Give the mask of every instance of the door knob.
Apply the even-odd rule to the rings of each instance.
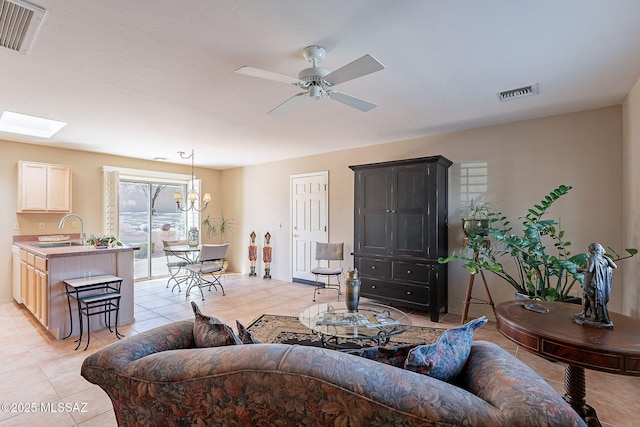
[[[293,234],[292,237],[294,237],[294,238],[299,236],[297,234]]]

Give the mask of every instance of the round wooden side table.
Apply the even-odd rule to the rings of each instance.
[[[590,426],[600,426],[595,410],[586,403],[585,368],[616,374],[640,377],[640,319],[610,312],[610,317],[614,325],[614,329],[600,328],[572,323],[572,317],[583,309],[580,305],[559,302],[531,301],[549,312],[537,312],[524,308],[524,301],[508,301],[496,305],[496,318],[498,330],[507,338],[529,351],[549,360],[566,363],[565,380],[565,399],[585,421]]]

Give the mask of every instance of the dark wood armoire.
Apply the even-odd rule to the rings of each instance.
[[[349,166],[355,172],[354,223],[354,263],[361,276],[361,295],[395,305],[428,310],[432,321],[438,321],[440,312],[446,313],[448,308],[447,264],[438,264],[439,256],[447,256],[448,248],[447,230],[448,184],[448,169],[453,163],[442,155],[404,160]]]

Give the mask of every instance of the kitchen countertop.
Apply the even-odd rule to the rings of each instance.
[[[139,247],[123,245],[118,247],[98,249],[90,245],[80,245],[44,248],[34,246],[34,244],[51,243],[53,242],[42,242],[37,240],[37,236],[23,236],[15,236],[13,244],[22,249],[47,259],[59,257],[66,257],[82,255],[96,255],[126,251],[131,251],[139,249]],[[79,242],[77,235],[75,240],[69,240],[69,242]]]

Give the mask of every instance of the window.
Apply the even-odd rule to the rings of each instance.
[[[103,171],[104,175],[104,209],[103,228],[106,234],[116,235],[123,243],[140,247],[135,253],[134,278],[138,280],[161,276],[168,274],[162,241],[186,239],[186,230],[190,227],[199,224],[200,218],[198,213],[190,211],[188,214],[179,210],[173,198],[176,191],[186,194],[186,187],[190,181],[191,175],[164,174],[153,171],[131,170],[105,167]]]

